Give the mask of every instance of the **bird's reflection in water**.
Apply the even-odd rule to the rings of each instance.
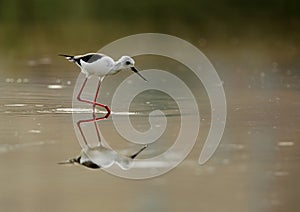
[[[78,94],[77,100],[84,103],[92,105],[92,119],[82,119],[77,121],[77,126],[81,136],[84,142],[84,148],[77,157],[67,160],[58,164],[78,164],[92,169],[107,168],[113,165],[113,164],[117,164],[121,169],[128,170],[133,165],[133,161],[141,152],[147,148],[147,145],[145,145],[138,151],[128,156],[123,155],[117,152],[110,148],[105,147],[101,141],[100,131],[97,122],[101,120],[106,119],[110,116],[110,109],[109,107],[98,102],[97,101],[103,76],[101,75],[99,79],[93,101],[86,99],[82,99],[81,95],[84,91],[84,87],[87,82],[89,75],[87,74],[86,78]],[[88,141],[82,128],[82,124],[86,124],[88,123],[93,123],[97,135],[98,145],[95,147],[90,147]],[[96,117],[96,106],[104,107],[107,111],[106,115],[102,117]],[[134,62],[132,58],[122,57],[129,60],[129,63],[125,62],[127,66],[132,68],[134,72],[139,73],[134,67]],[[71,56],[62,55],[67,57],[67,59],[71,60],[76,62],[76,57]],[[104,58],[104,56],[96,54],[98,59]],[[82,71],[87,73],[88,70],[81,69]],[[90,59],[94,54],[88,55]],[[144,78],[139,74],[144,80]],[[79,61],[79,65],[81,64]]]
[[[104,147],[103,145],[99,145],[99,146],[91,148],[87,148],[86,150],[81,150],[80,154],[76,157],[68,160],[67,161],[59,162],[59,164],[78,164],[91,169],[107,168],[113,165],[113,164],[117,164],[118,166],[124,170],[127,170],[131,168],[133,164],[134,159],[144,150],[146,149],[148,145],[145,145],[138,151],[129,156],[123,155],[109,148]]]

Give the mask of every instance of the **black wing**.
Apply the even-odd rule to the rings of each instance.
[[[81,64],[80,65],[80,60],[81,60],[87,63],[92,63],[102,58],[105,55],[91,53],[89,54],[88,54],[77,57],[74,58],[75,62],[77,62],[80,66]]]

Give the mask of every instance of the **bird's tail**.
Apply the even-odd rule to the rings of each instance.
[[[65,161],[58,162],[57,164],[63,165],[66,164],[71,164],[78,163],[78,162],[77,158],[72,158],[74,159],[70,159]]]
[[[74,62],[74,56],[63,54],[58,54],[58,56],[62,56],[66,58],[68,60],[72,62]]]

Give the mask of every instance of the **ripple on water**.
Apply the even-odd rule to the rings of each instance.
[[[0,154],[1,154],[16,150],[28,147],[39,146],[51,144],[55,144],[57,142],[52,140],[50,141],[38,141],[29,143],[13,144],[0,144]]]
[[[88,113],[88,114],[93,112],[92,108],[58,108],[53,112],[58,113],[69,113],[67,114],[77,113],[81,114],[82,113]],[[140,113],[136,112],[113,112],[112,110],[111,114],[114,115],[136,115]],[[108,112],[99,110],[96,109],[96,113],[101,114],[105,114]]]
[[[28,132],[33,134],[37,134],[41,133],[41,130],[31,129],[33,130],[29,130]]]
[[[281,141],[280,143],[279,141],[277,145],[280,146],[284,147],[293,146],[294,144],[294,142],[290,141]]]
[[[19,103],[16,103],[12,104],[6,104],[3,106],[8,107],[24,107],[28,105],[26,104]]]
[[[29,79],[27,78],[16,78],[18,79],[10,78],[6,78],[5,81],[7,83],[28,83],[29,81]]]
[[[62,89],[63,87],[63,85],[59,85],[51,84],[46,87],[49,89]]]
[[[273,173],[275,177],[282,177],[290,175],[289,174],[289,172],[285,171],[277,171]]]

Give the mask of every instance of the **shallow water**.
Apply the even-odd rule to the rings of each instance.
[[[72,157],[80,153],[80,146],[75,135],[72,120],[72,112],[84,113],[89,112],[72,108],[72,96],[78,73],[76,68],[52,55],[43,59],[25,59],[16,66],[26,67],[26,71],[10,73],[15,67],[8,65],[2,68],[0,107],[1,124],[0,129],[0,153],[1,183],[0,206],[2,211],[93,211],[97,210],[110,211],[263,211],[296,211],[300,209],[297,200],[300,190],[296,183],[299,178],[299,143],[300,133],[299,124],[300,114],[298,109],[300,105],[299,68],[293,60],[288,62],[267,60],[263,57],[258,59],[249,51],[246,60],[243,48],[228,56],[208,46],[209,55],[223,81],[228,105],[228,117],[224,134],[219,147],[211,159],[205,164],[201,166],[197,163],[200,151],[207,135],[210,124],[210,105],[202,86],[181,72],[181,67],[173,71],[192,85],[200,109],[201,119],[200,132],[195,146],[187,158],[175,169],[159,177],[145,180],[127,180],[113,176],[101,170],[90,170],[75,166],[61,166],[56,163]],[[146,158],[163,152],[172,145],[179,128],[180,118],[177,107],[170,97],[157,92],[140,95],[131,106],[131,121],[138,130],[146,130],[149,126],[147,115],[153,110],[160,109],[165,112],[168,120],[168,127],[160,142],[149,147],[140,157]],[[111,142],[113,148],[119,150],[135,151],[137,147],[125,141],[114,131],[111,117],[99,124],[101,131]],[[105,79],[100,100],[107,104],[110,96],[104,95],[130,72]],[[113,111],[112,116],[124,116],[129,111]],[[252,53],[268,55],[270,51],[258,52],[254,49]],[[256,62],[246,64],[247,60]]]

